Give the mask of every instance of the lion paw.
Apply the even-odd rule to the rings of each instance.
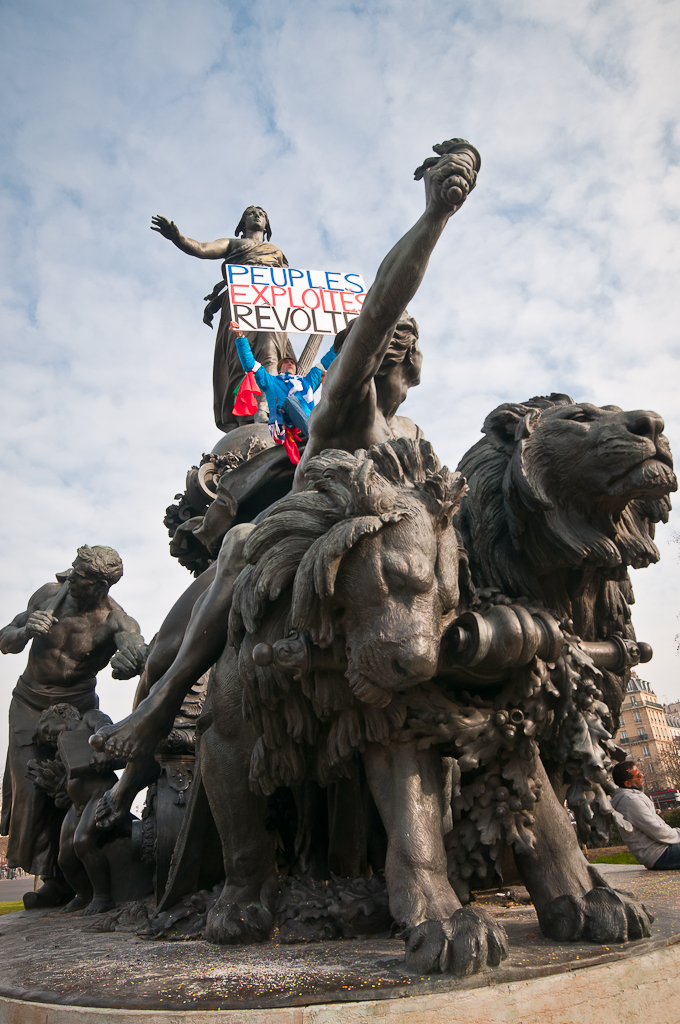
[[[448,973],[460,976],[474,974],[488,966],[497,966],[508,956],[508,940],[504,928],[485,910],[466,907],[455,912],[449,919],[442,922],[432,920],[423,922],[410,932],[406,945],[406,967],[409,972],[424,974],[437,972]]]
[[[249,903],[244,905],[236,903],[223,904],[219,900],[208,913],[204,932],[205,940],[218,944],[249,944],[267,941],[271,936],[274,926],[274,918],[272,913],[260,903]]]
[[[540,918],[541,929],[546,936],[557,941],[573,941],[586,940],[596,943],[623,942],[649,937],[651,933],[650,926],[654,919],[642,904],[631,894],[609,888],[597,887],[592,889],[583,896],[563,895],[552,900]]]

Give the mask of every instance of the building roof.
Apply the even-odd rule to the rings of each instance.
[[[645,692],[655,697],[655,695],[650,683],[634,675],[632,675],[627,687],[627,692]]]

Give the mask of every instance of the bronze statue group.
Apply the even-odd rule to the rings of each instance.
[[[209,672],[207,695],[195,723],[193,783],[174,841],[172,865],[148,914],[157,935],[174,926],[173,908],[200,888],[206,895],[196,933],[216,943],[261,942],[285,926],[295,938],[309,938],[292,896],[291,878],[311,886],[331,878],[347,892],[340,912],[328,902],[323,935],[354,936],[394,929],[405,939],[408,969],[466,974],[500,962],[508,953],[501,923],[475,904],[473,890],[501,884],[510,851],[547,936],[564,941],[618,942],[650,935],[650,915],[635,898],[612,889],[583,856],[580,842],[605,843],[611,818],[611,767],[626,756],[613,740],[631,666],[651,653],[634,639],[628,569],[656,562],[655,525],[666,520],[676,482],[662,420],[653,412],[577,403],[563,393],[500,405],[485,419],[482,436],[453,472],[441,464],[419,427],[398,412],[411,386],[419,384],[422,359],[417,324],[407,312],[439,239],[476,184],[481,157],[466,140],[451,139],[415,172],[425,185],[425,211],[382,261],[358,318],[336,337],[320,366],[300,374],[287,334],[241,332],[232,317],[224,278],[207,298],[206,323],[220,310],[214,365],[215,420],[225,436],[213,456],[211,496],[176,535],[202,552],[196,578],[175,604],[147,649],[136,625],[107,594],[123,570],[110,548],[80,548],[72,569],[38,591],[0,638],[2,653],[18,653],[32,640],[29,661],[13,695],[2,813],[11,864],[42,876],[43,886],[24,901],[93,915],[113,907],[106,843],[133,833],[132,803],[140,790],[157,785],[168,744],[191,689]],[[153,228],[189,255],[230,263],[287,266],[262,208],[247,208],[232,239],[196,243],[164,217],[154,217]],[[116,725],[96,710],[95,675],[109,661],[119,679],[141,675],[132,713]],[[369,912],[368,883],[384,895],[385,913]],[[565,800],[577,820],[578,837],[565,810]]]

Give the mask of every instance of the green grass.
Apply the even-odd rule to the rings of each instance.
[[[0,902],[0,916],[6,914],[16,912],[24,909],[24,905],[22,900],[9,902]]]
[[[631,853],[626,851],[615,854],[602,854],[590,863],[597,864],[640,864]]]
[[[666,822],[668,824],[672,827],[676,828],[680,827],[680,808],[675,808],[668,811],[662,812],[662,816]]]

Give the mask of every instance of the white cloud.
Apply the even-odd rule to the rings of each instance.
[[[370,280],[381,259],[422,209],[422,189],[411,176],[433,143],[457,134],[471,139],[483,154],[478,190],[445,232],[411,312],[419,319],[426,357],[422,386],[410,396],[407,411],[423,426],[443,459],[455,465],[496,403],[557,390],[603,404],[655,408],[666,416],[670,441],[680,448],[677,385],[680,348],[677,305],[680,141],[678,136],[676,66],[680,29],[676,5],[658,0],[550,5],[528,0],[510,6],[499,3],[290,3],[157,0],[143,4],[117,0],[103,7],[77,1],[59,9],[43,0],[3,5],[5,127],[1,297],[5,321],[2,387],[3,576],[0,621],[10,621],[34,589],[70,562],[78,543],[109,543],[121,550],[127,572],[114,593],[150,638],[190,576],[169,558],[162,516],[190,466],[214,443],[210,375],[214,337],[201,322],[202,297],[219,277],[219,267],[189,259],[147,228],[152,213],[165,213],[200,240],[231,234],[243,208],[254,201],[269,210],[276,242],[301,266],[354,265]],[[661,565],[635,575],[637,632],[657,649],[647,674],[661,696],[680,697],[674,642],[680,605],[677,564],[665,538]],[[127,711],[135,684],[100,683],[103,708],[117,718]],[[1,729],[12,685],[25,662],[23,656],[1,658]]]

